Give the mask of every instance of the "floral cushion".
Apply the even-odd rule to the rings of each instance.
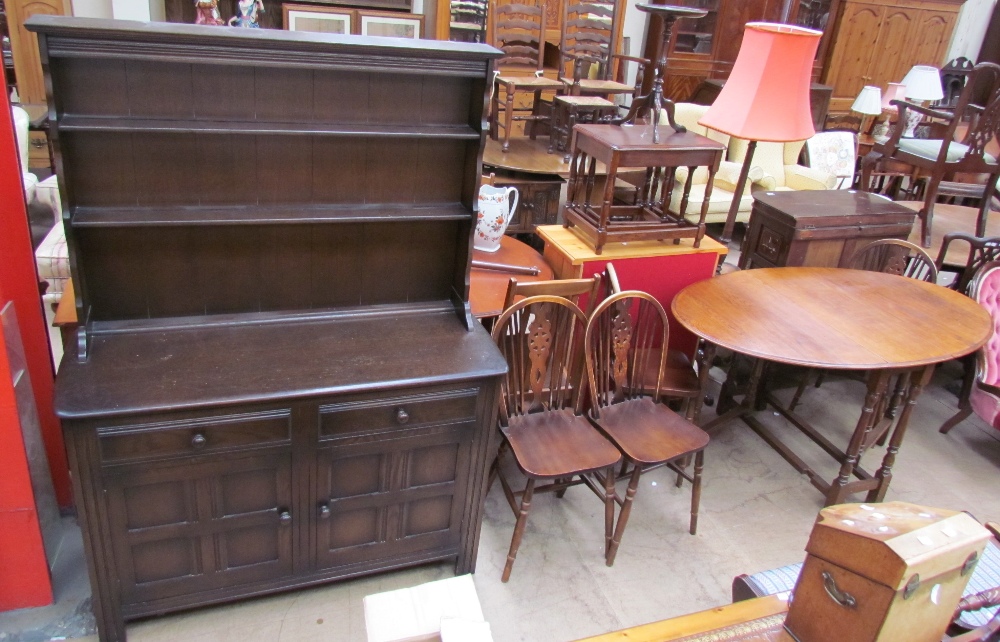
[[[837,177],[836,189],[849,189],[853,183],[857,154],[857,141],[856,136],[853,132],[833,131],[819,133],[815,135],[806,142],[810,167],[822,170]]]

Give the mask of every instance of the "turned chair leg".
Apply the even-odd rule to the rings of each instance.
[[[520,508],[512,538],[511,543],[501,581],[505,584],[509,579],[511,570],[523,536],[526,524],[527,518],[531,505],[535,483],[535,479],[528,479],[521,501]]]
[[[697,531],[698,518],[701,490],[701,482],[704,459],[704,449],[697,451],[694,460],[694,468],[692,482],[691,515],[690,526],[689,531],[691,535],[695,535]]]
[[[504,137],[502,148],[503,153],[509,152],[509,142],[511,134],[511,130],[513,125],[513,114],[515,87],[513,84],[508,84],[506,88],[506,93]]]
[[[611,548],[614,524],[614,510],[616,501],[615,480],[615,468],[613,465],[604,471],[605,500],[605,556],[607,556]]]
[[[614,532],[606,556],[606,566],[613,566],[623,533],[629,518],[635,494],[636,494],[639,480],[642,471],[642,467],[638,463],[634,463],[634,468],[627,488],[626,493]]]

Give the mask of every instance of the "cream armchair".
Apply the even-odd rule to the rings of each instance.
[[[750,180],[754,182],[754,187],[768,191],[815,190],[835,189],[838,181],[836,175],[817,169],[798,165],[797,160],[806,141],[797,141],[785,143],[758,142],[753,157],[753,167],[762,170],[763,176],[754,177],[751,171]],[[730,142],[728,160],[741,165],[746,154],[749,141],[735,138]]]
[[[732,202],[742,163],[723,160],[715,176],[706,219],[707,223],[725,223]],[[729,147],[730,143],[730,136],[698,124],[698,120],[705,114],[709,106],[678,102],[675,106],[675,121],[692,132],[709,138]],[[697,222],[704,199],[709,177],[708,168],[698,167],[692,178],[692,185],[685,217]],[[763,179],[764,171],[755,162],[751,169],[746,187],[740,200],[737,221],[744,222],[748,221],[752,206],[751,183]],[[677,170],[676,176],[677,182],[671,195],[670,209],[675,211],[679,209],[688,172],[688,168],[682,167]],[[667,120],[664,113],[660,120],[661,124],[666,124]]]

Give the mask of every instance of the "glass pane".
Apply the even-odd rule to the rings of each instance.
[[[707,15],[697,20],[687,19],[680,19],[675,25],[673,52],[711,54],[717,19],[719,0],[678,0],[670,4],[709,10]]]
[[[796,24],[803,27],[824,31],[829,21],[831,0],[799,0],[799,7],[797,17]]]

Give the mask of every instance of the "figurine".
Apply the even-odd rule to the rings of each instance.
[[[218,7],[218,0],[195,0],[195,7],[196,11],[195,24],[208,25],[212,25],[216,26],[226,24],[221,17]]]
[[[260,28],[258,21],[258,14],[265,12],[264,6],[262,0],[239,0],[236,7],[237,15],[233,16],[229,21],[229,26],[234,26],[248,28]]]

